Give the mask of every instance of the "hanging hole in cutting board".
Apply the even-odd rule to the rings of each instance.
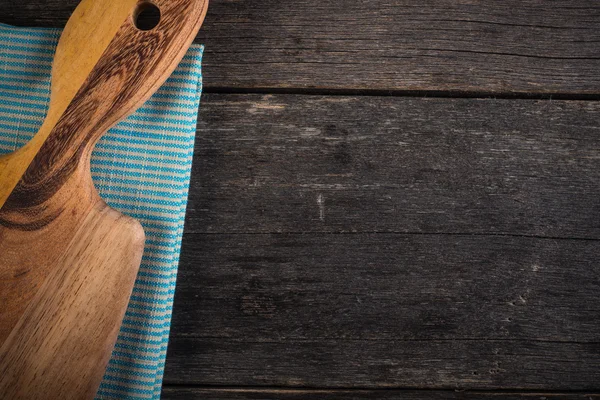
[[[161,17],[160,9],[154,4],[150,2],[141,2],[137,7],[133,15],[134,25],[140,30],[144,31],[148,31],[153,29],[159,24]]]

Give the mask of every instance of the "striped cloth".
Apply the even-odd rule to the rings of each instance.
[[[113,355],[96,399],[159,399],[168,339],[189,183],[199,101],[202,87],[201,72],[202,46],[194,45],[172,76],[152,98],[134,114],[111,130],[98,144],[92,158],[92,175],[101,195],[112,207],[139,220],[145,228],[147,239],[141,268]],[[47,109],[49,98],[51,66],[54,52],[60,32],[52,29],[18,28],[0,24],[0,154],[11,152],[28,141],[40,127]]]

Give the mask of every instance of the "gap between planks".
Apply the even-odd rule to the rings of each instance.
[[[222,400],[237,399],[317,399],[321,400],[338,399],[401,399],[405,400],[420,399],[489,399],[513,399],[517,400],[528,399],[572,399],[591,400],[600,398],[600,394],[588,391],[583,391],[521,390],[509,390],[505,389],[493,390],[469,390],[416,388],[380,388],[376,389],[360,388],[342,388],[334,389],[273,386],[264,387],[242,386],[178,385],[167,384],[163,388],[163,396],[164,400],[175,399],[201,399],[205,400],[216,399]]]
[[[313,88],[291,87],[287,88],[267,87],[231,87],[205,86],[202,93],[209,94],[228,94],[237,95],[252,94],[275,95],[337,96],[360,97],[391,97],[465,99],[487,99],[510,100],[538,100],[589,101],[600,101],[600,94],[589,94],[581,93],[577,94],[555,93],[504,92],[466,91],[424,90],[387,90],[350,88],[346,89],[324,88]]]

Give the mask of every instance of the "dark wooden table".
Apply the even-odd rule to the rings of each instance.
[[[600,181],[600,3],[595,0],[369,0],[318,0],[286,1],[214,0],[198,41],[207,45],[204,67],[205,80],[191,192],[164,388],[165,399],[587,399],[600,397]],[[18,25],[63,26],[78,0],[0,0],[0,20]]]

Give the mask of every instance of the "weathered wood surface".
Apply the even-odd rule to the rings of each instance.
[[[422,1],[282,1],[212,0],[205,27],[196,41],[207,44],[203,67],[207,95],[203,101],[164,393],[165,399],[522,399],[598,399],[600,376],[599,248],[600,230],[600,106],[594,101],[546,101],[278,95],[226,95],[213,92],[310,93],[460,96],[543,97],[592,100],[600,98],[600,8],[594,0]],[[2,23],[62,27],[78,0],[0,0]],[[485,392],[394,390],[399,388],[481,389]]]
[[[386,387],[585,390],[599,389],[600,373],[598,234],[599,179],[598,134],[599,107],[596,102],[321,96],[207,95],[201,113],[190,203],[166,375],[167,384],[382,388]]]
[[[585,390],[597,389],[600,378],[600,312],[597,296],[600,285],[597,241],[478,236],[379,234],[338,234],[210,235],[186,235],[166,375],[167,383],[317,387],[398,387]]]
[[[450,391],[384,390],[377,391],[359,390],[346,391],[342,390],[319,390],[249,389],[188,388],[172,387],[167,387],[162,391],[164,400],[297,400],[370,400],[374,399],[383,400],[514,400],[593,400],[600,398],[600,394],[584,393],[548,393],[544,392],[532,393]]]
[[[509,94],[600,95],[600,8],[595,0],[500,0],[496,1],[410,0],[337,1],[333,0],[279,1],[213,0],[205,27],[197,40],[207,45],[204,69],[207,88],[296,88],[434,92],[440,91]],[[25,0],[17,2],[0,1],[0,15],[3,22],[24,25],[62,26],[79,0]]]
[[[186,233],[365,232],[504,234],[569,238],[600,239],[600,106],[597,102],[463,99],[418,99],[414,98],[274,95],[206,95],[201,111]]]

